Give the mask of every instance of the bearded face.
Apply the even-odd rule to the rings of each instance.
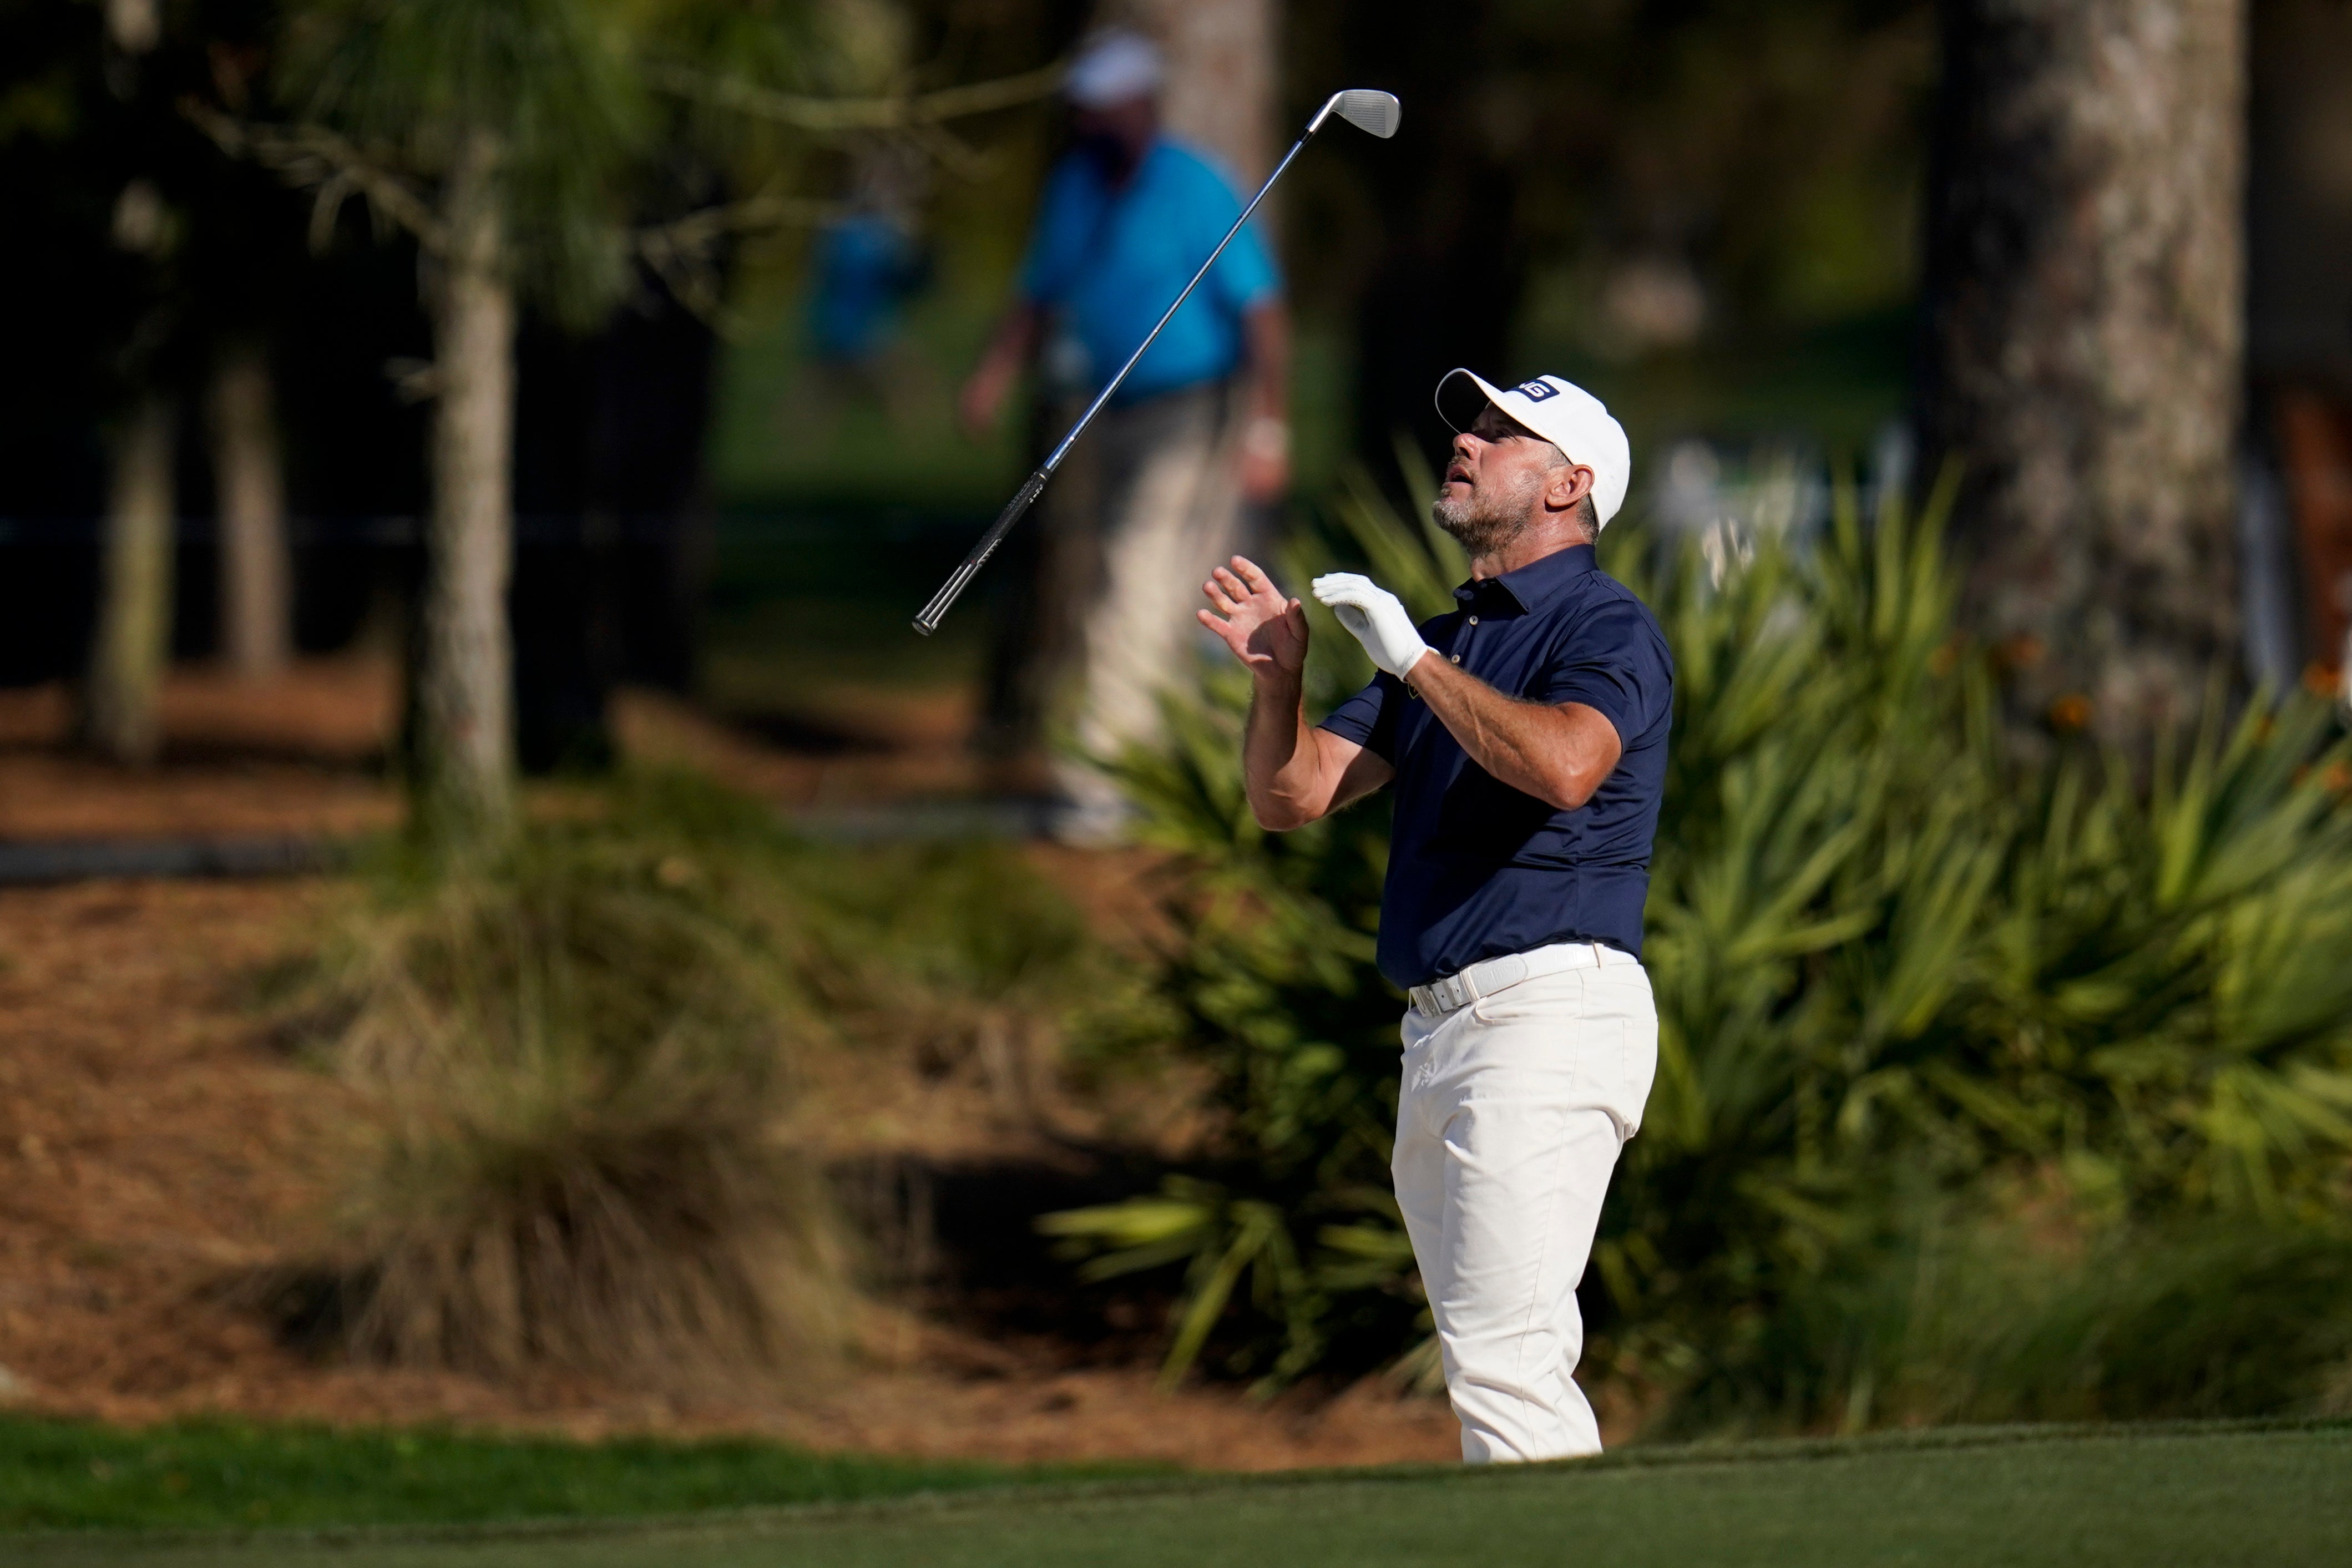
[[[1432,509],[1432,519],[1475,558],[1496,553],[1518,538],[1528,527],[1537,500],[1549,476],[1546,469],[1532,468],[1497,487],[1491,481],[1455,498],[1442,490]]]

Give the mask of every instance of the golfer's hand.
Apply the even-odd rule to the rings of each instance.
[[[1379,668],[1402,679],[1417,660],[1430,650],[1419,635],[1410,614],[1397,597],[1358,574],[1336,574],[1315,579],[1311,588],[1319,602],[1331,608],[1343,628],[1356,637]]]
[[[1281,673],[1296,677],[1303,668],[1309,633],[1299,600],[1284,595],[1257,565],[1236,554],[1228,567],[1216,567],[1202,589],[1213,609],[1196,612],[1202,624],[1218,635],[1255,677]]]

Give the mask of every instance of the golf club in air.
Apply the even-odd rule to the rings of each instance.
[[[1334,115],[1381,139],[1392,137],[1401,121],[1401,104],[1394,95],[1376,89],[1347,89],[1334,94],[1318,111],[1205,260],[1140,343],[1034,471],[1028,478],[970,552],[913,620],[916,630],[926,637],[935,632],[949,610],[1021,517],[1029,510],[1076,440],[1128,376],[1303,148]]]

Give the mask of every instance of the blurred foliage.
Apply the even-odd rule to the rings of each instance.
[[[1286,137],[1334,87],[1373,84],[1402,94],[1410,118],[1395,142],[1325,138],[1286,174],[1272,205],[1299,326],[1291,410],[1303,494],[1321,489],[1349,457],[1383,457],[1392,429],[1434,435],[1428,388],[1444,368],[1466,360],[1496,374],[1570,370],[1644,434],[1819,431],[1859,444],[1902,409],[1933,54],[1932,10],[1916,0],[1703,0],[1699,3],[1406,5],[1398,0],[1297,0],[1284,8],[1276,134]],[[733,504],[763,509],[843,500],[992,513],[1025,468],[1029,431],[1009,427],[977,444],[956,428],[951,396],[1004,300],[1047,163],[1064,142],[1064,116],[1046,107],[1013,110],[957,129],[980,154],[928,184],[919,207],[940,263],[937,288],[913,310],[880,387],[845,384],[806,362],[800,338],[798,253],[786,242],[738,276],[715,450],[719,492]],[[907,0],[908,68],[924,80],[1011,75],[1065,51],[1089,8],[1049,0]],[[1661,280],[1696,300],[1695,339],[1658,337],[1650,320]]]
[[[1937,545],[1942,496],[1915,519],[1890,498],[1867,520],[1848,490],[1822,536],[1804,542],[1732,524],[1706,545],[1612,531],[1608,562],[1655,610],[1677,655],[1676,719],[1644,951],[1661,1011],[1660,1069],[1641,1135],[1628,1146],[1587,1280],[1592,1360],[1688,1423],[1873,1421],[1937,1415],[2272,1409],[2316,1395],[2321,1366],[2352,1344],[2343,1213],[2352,1121],[2352,756],[2324,705],[2295,700],[2188,740],[2144,781],[2079,748],[2036,767],[2005,762],[1993,732],[1990,666],[1952,632],[1954,584]],[[1399,1356],[1425,1316],[1386,1189],[1400,996],[1373,969],[1385,808],[1360,808],[1293,835],[1265,836],[1251,821],[1234,762],[1246,689],[1223,670],[1172,707],[1175,740],[1122,770],[1155,840],[1187,858],[1160,994],[1187,1047],[1213,1071],[1226,1123],[1220,1160],[1158,1199],[1054,1218],[1101,1273],[1185,1262],[1191,1269],[1168,1372],[1214,1342],[1230,1368],[1270,1373]],[[1460,557],[1360,490],[1338,512],[1359,556],[1422,615],[1447,607]],[[1365,675],[1353,642],[1318,622],[1310,701],[1325,702]]]
[[[577,328],[593,327],[626,290],[641,260],[704,310],[716,308],[719,262],[742,240],[806,225],[821,209],[799,199],[838,138],[711,98],[709,89],[803,94],[801,101],[894,89],[898,13],[878,0],[762,0],[751,5],[699,0],[289,0],[274,66],[279,93],[297,122],[334,127],[357,145],[320,195],[321,204],[362,194],[383,205],[365,166],[397,178],[441,180],[467,137],[488,132],[502,149],[501,178],[518,274],[545,307]],[[657,235],[632,232],[647,216],[671,220]]]
[[[1345,168],[1301,170],[1320,264],[1300,279],[1311,299],[1349,282],[1367,262],[1360,252],[1442,242],[1412,226],[1459,227],[1526,258],[1543,294],[1563,287],[1580,306],[1566,329],[1599,349],[1612,326],[1596,309],[1617,264],[1662,260],[1690,268],[1706,292],[1712,326],[1733,334],[1846,317],[1907,298],[1914,283],[1926,110],[1934,73],[1933,8],[1916,0],[1614,0],[1609,4],[1489,3],[1436,10],[1402,4],[1307,0],[1292,7],[1286,50],[1298,106],[1346,79],[1402,93],[1419,150],[1335,146],[1323,156]],[[1430,174],[1432,157],[1453,177],[1445,189],[1399,189]],[[1365,199],[1384,189],[1402,198],[1402,206]]]
[[[766,507],[820,495],[985,509],[1017,465],[1024,431],[974,447],[953,432],[948,397],[1001,300],[1063,121],[1048,108],[1018,105],[954,123],[951,138],[826,134],[680,89],[684,77],[814,99],[895,94],[1023,74],[1063,54],[1092,11],[1067,0],[178,0],[132,99],[102,40],[104,6],[0,0],[0,162],[40,243],[0,263],[16,290],[52,305],[26,328],[40,368],[17,403],[5,510],[18,516],[88,510],[101,489],[86,429],[127,389],[196,368],[118,363],[91,345],[153,338],[199,369],[214,326],[302,344],[360,383],[419,345],[375,342],[407,307],[405,256],[352,274],[364,340],[316,342],[296,308],[322,280],[300,276],[304,196],[224,157],[178,111],[192,100],[248,120],[320,117],[348,132],[373,164],[429,185],[456,117],[487,113],[511,133],[520,258],[535,310],[589,326],[632,282],[629,247],[694,215],[736,211],[659,237],[695,257],[665,256],[663,281],[729,331],[716,474],[722,497]],[[1448,297],[1447,351],[1484,363],[1573,363],[1646,428],[1769,427],[1799,405],[1859,437],[1897,405],[1932,45],[1931,12],[1916,0],[1413,5],[1299,0],[1283,11],[1280,125],[1293,125],[1334,86],[1358,80],[1402,91],[1413,115],[1397,143],[1330,142],[1287,176],[1277,213],[1304,317],[1297,415],[1304,472],[1337,469],[1356,401],[1377,404],[1359,431],[1375,447],[1425,410],[1430,373],[1410,366],[1393,400],[1367,383],[1381,332],[1433,339],[1416,311],[1361,310],[1373,280],[1399,257],[1436,256],[1423,298]],[[939,282],[878,390],[793,381],[803,235],[824,205],[855,195],[876,151],[917,153],[902,191],[940,261]],[[110,208],[132,174],[154,180],[186,252],[168,283],[175,319],[138,328],[157,271],[110,242]],[[1705,363],[1623,330],[1622,303],[1672,272],[1702,294]],[[335,510],[365,516],[413,508],[373,476],[340,479]],[[295,464],[344,437],[295,423]],[[356,203],[334,236],[347,270],[364,226]],[[1820,328],[1832,337],[1792,356],[1787,333]]]
[[[682,775],[624,775],[582,816],[537,824],[505,860],[470,868],[391,846],[322,947],[283,978],[277,1001],[282,1031],[356,1091],[369,1136],[342,1177],[329,1265],[347,1348],[364,1358],[504,1373],[544,1363],[658,1382],[772,1370],[830,1355],[845,1342],[856,1266],[821,1177],[792,1137],[796,1068],[816,1048],[956,1053],[986,1028],[1053,1013],[1098,959],[1074,911],[1005,847],[831,851],[793,839],[768,807]]]
[[[568,0],[308,0],[285,6],[275,72],[279,89],[297,120],[336,128],[393,176],[440,180],[476,134],[494,135],[500,149],[509,238],[522,277],[570,319],[589,323],[615,298],[627,279],[622,173],[645,146],[650,110],[618,5]],[[324,183],[320,203],[370,191],[345,173]]]

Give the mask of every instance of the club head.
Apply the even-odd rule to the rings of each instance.
[[[1345,89],[1332,96],[1309,128],[1318,130],[1328,117],[1335,113],[1358,128],[1383,140],[1393,136],[1401,122],[1401,103],[1393,94],[1377,89]]]

